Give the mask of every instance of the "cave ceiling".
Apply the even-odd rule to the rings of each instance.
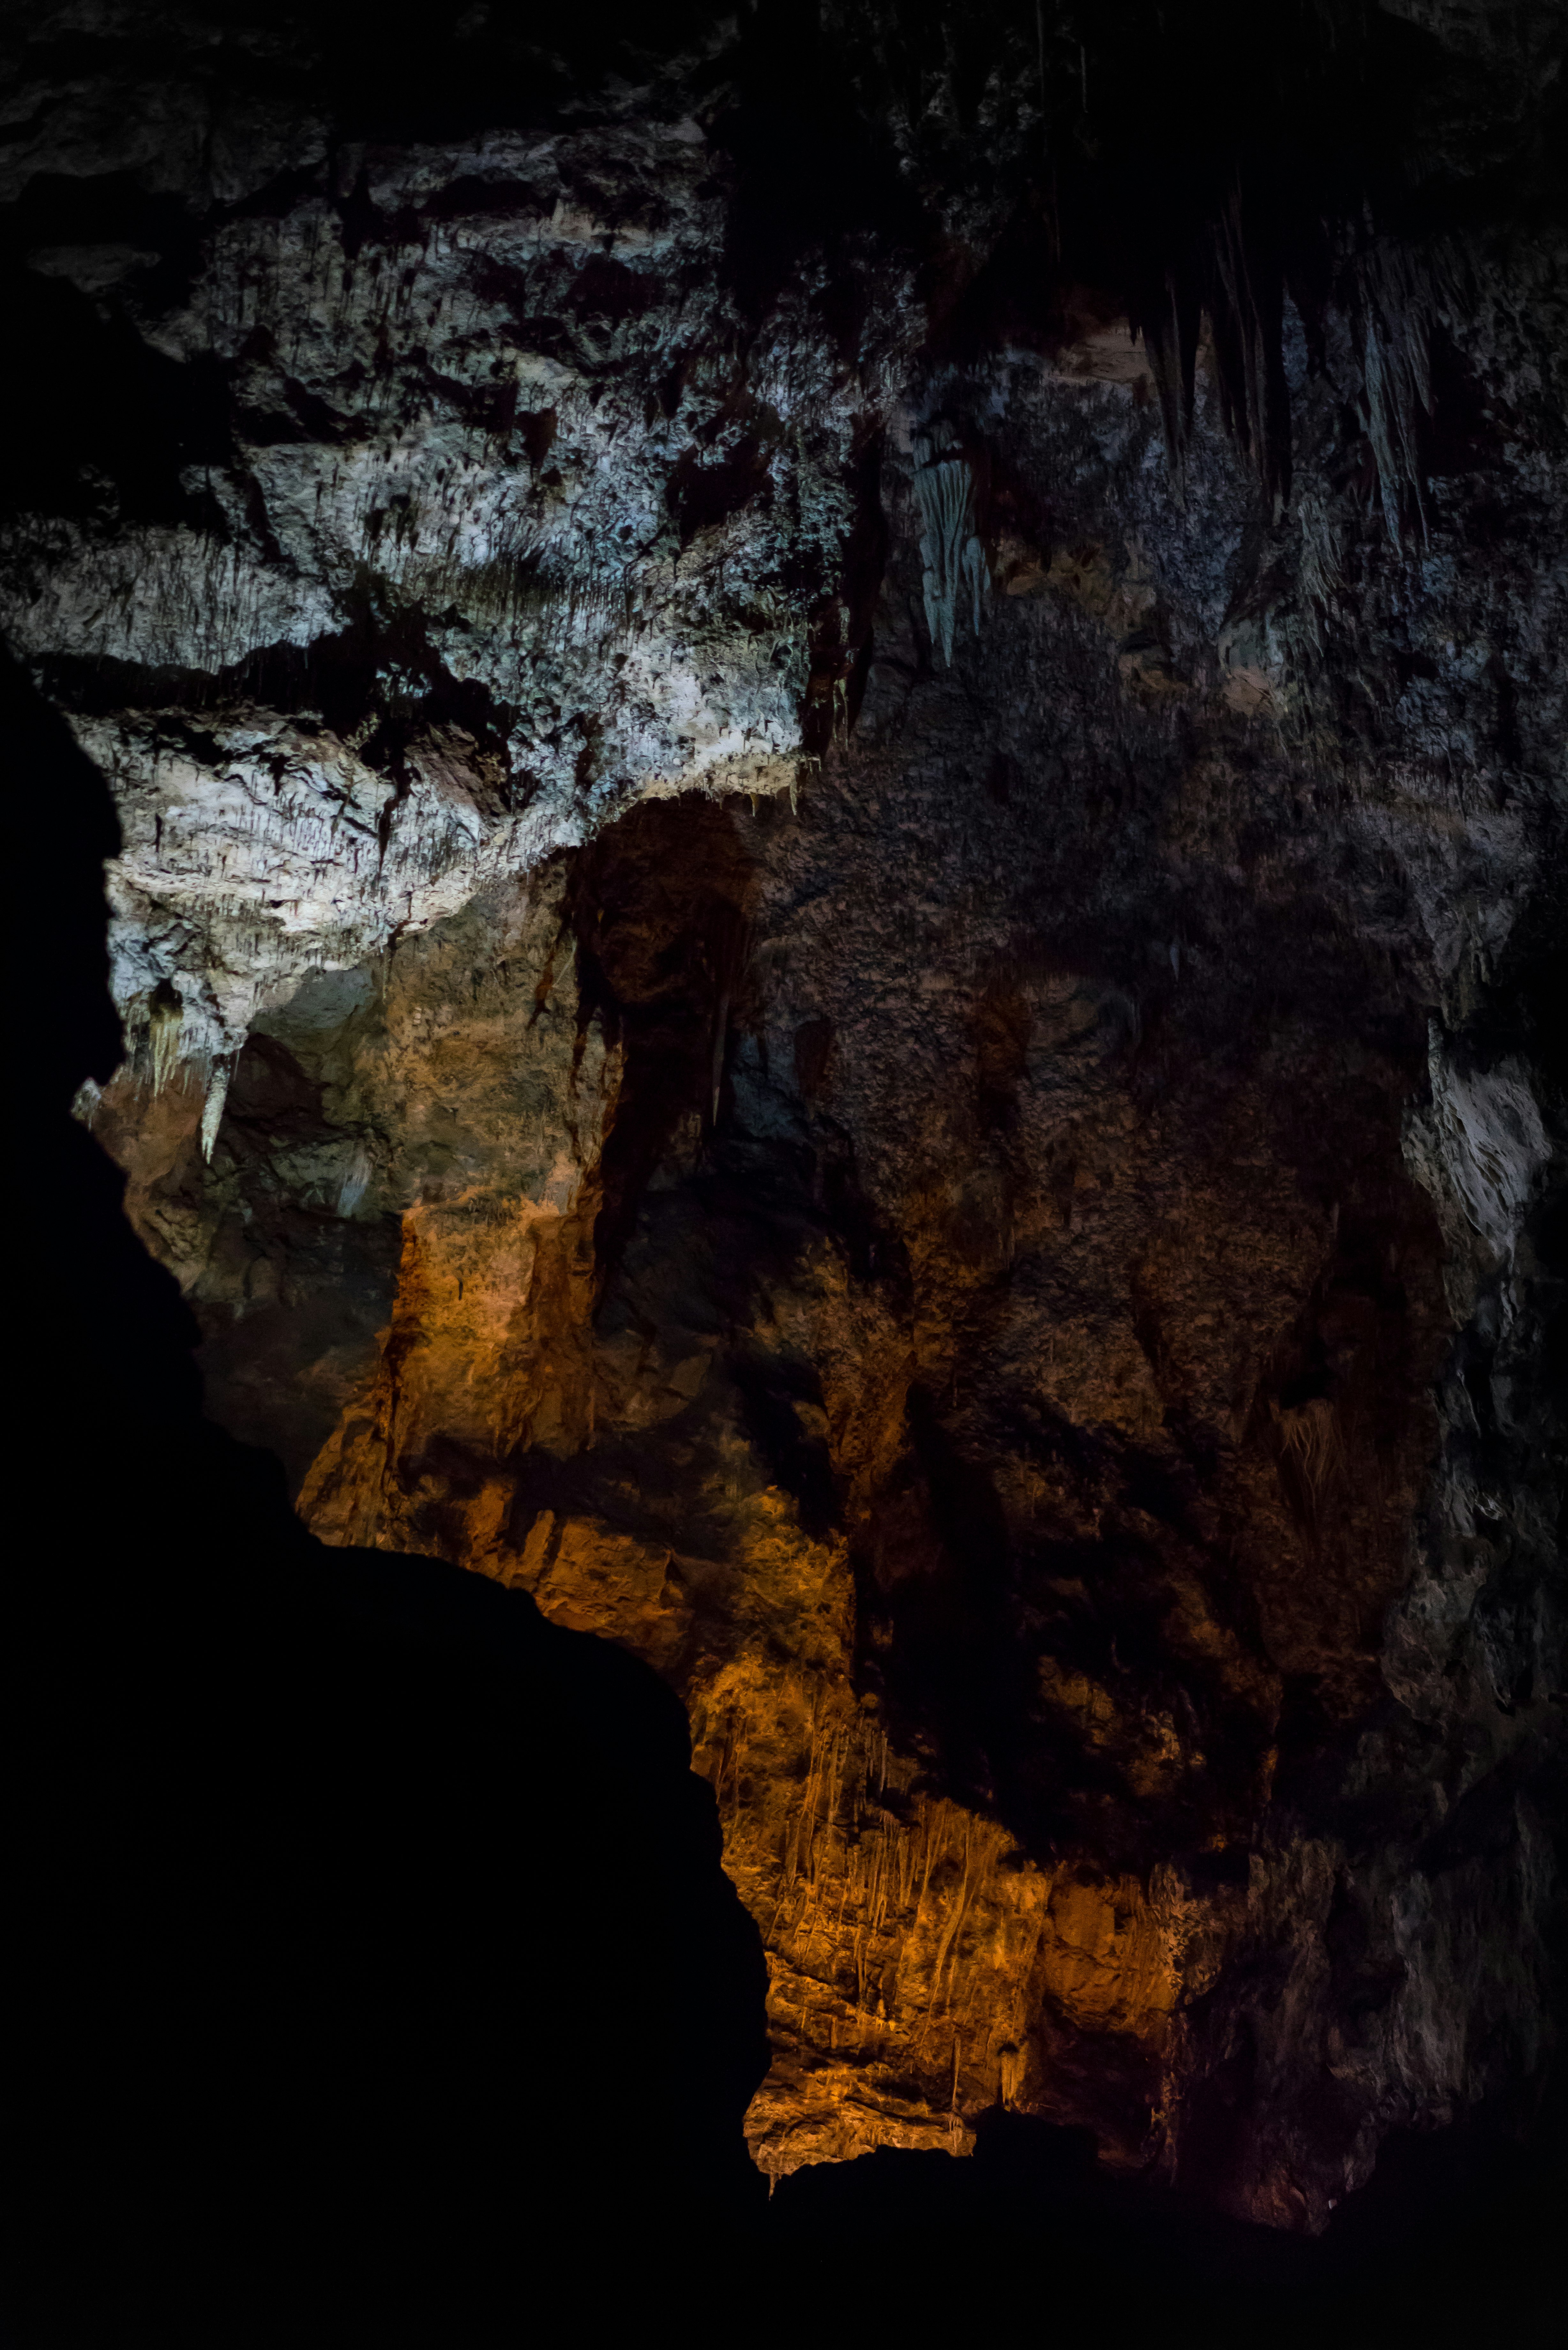
[[[1370,2171],[1383,2135],[1532,2093],[1560,1941],[1561,1438],[1551,1381],[1563,1316],[1562,964],[1568,346],[1558,11],[1447,0],[1339,7],[691,5],[551,28],[500,5],[412,17],[78,4],[13,21],[0,192],[19,415],[0,465],[0,626],[114,786],[110,956],[125,1052],[77,1107],[126,1173],[131,1218],[199,1316],[209,1412],[284,1459],[305,1520],[328,1541],[435,1554],[531,1593],[547,1616],[631,1647],[680,1693],[770,1963],[774,2068],[752,2112],[753,2150],[774,2173],[882,2145],[963,2148],[994,2104],[1092,2128],[1106,2162],[1157,2170],[1249,2217],[1311,2230]]]

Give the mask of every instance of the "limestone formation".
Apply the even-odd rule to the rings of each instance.
[[[995,2105],[1092,2128],[1105,2162],[1188,2185],[1231,2212],[1311,2232],[1371,2173],[1388,2131],[1531,2109],[1550,2066],[1562,1957],[1563,1450],[1550,1370],[1564,1313],[1563,978],[1568,248],[1549,178],[1554,11],[1417,3],[1300,13],[1255,70],[1330,176],[1296,200],[1265,122],[1157,109],[1176,55],[1156,8],[769,8],[545,52],[497,6],[426,30],[431,59],[365,94],[326,33],[196,6],[175,20],[108,4],[36,11],[21,34],[3,166],[16,283],[73,358],[120,369],[138,445],[101,419],[6,491],[0,619],[116,792],[123,842],[109,873],[123,1066],[78,1108],[130,1176],[130,1212],[202,1320],[209,1412],[284,1458],[306,1523],[333,1544],[432,1554],[531,1593],[553,1622],[624,1643],[680,1692],[726,1828],[726,1864],[769,1949],[774,2061],[750,2127],[769,2172],[885,2146],[964,2149]]]

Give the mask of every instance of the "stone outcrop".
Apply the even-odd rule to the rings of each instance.
[[[1374,172],[1313,244],[1200,120],[1190,185],[1235,164],[1241,193],[1130,242],[1158,39],[1145,9],[1125,135],[1098,78],[1120,68],[1058,12],[1000,11],[983,72],[911,8],[707,25],[603,81],[572,51],[503,101],[471,62],[430,98],[306,100],[292,63],[167,34],[134,109],[121,15],[68,69],[65,25],[33,40],[6,165],[27,296],[175,419],[132,466],[107,430],[14,509],[0,554],[5,629],[115,787],[124,845],[109,873],[124,1065],[78,1107],[129,1175],[129,1211],[201,1318],[209,1410],[285,1460],[304,1520],[330,1544],[432,1554],[530,1593],[552,1622],[623,1642],[680,1692],[725,1825],[726,1863],[770,1950],[774,2061],[750,2124],[771,2172],[881,2146],[963,2148],[994,2105],[1091,2127],[1107,2164],[1155,2170],[1246,2216],[1315,2230],[1395,2130],[1529,2103],[1548,2070],[1560,1943],[1561,1429],[1563,1066],[1550,1012],[1563,962],[1563,240],[1536,179],[1553,61],[1547,13],[1409,6],[1381,12],[1366,86],[1405,91]],[[482,9],[453,50],[494,61],[504,30]],[[814,156],[845,173],[831,206],[806,190]]]

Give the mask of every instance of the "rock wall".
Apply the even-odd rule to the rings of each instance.
[[[24,43],[7,167],[16,299],[99,377],[43,418],[0,545],[5,629],[116,786],[124,845],[110,872],[125,1065],[79,1111],[129,1173],[131,1214],[202,1319],[209,1410],[286,1460],[306,1521],[331,1542],[432,1553],[530,1591],[553,1620],[628,1644],[680,1692],[726,1824],[726,1863],[769,1947],[774,2056],[751,2128],[770,2171],[886,2144],[962,2147],[995,2103],[1094,2128],[1106,2162],[1156,2169],[1248,2216],[1316,2230],[1396,2128],[1528,2109],[1548,2071],[1561,1932],[1562,1425],[1563,1066],[1551,1006],[1562,972],[1564,236],[1539,175],[1554,88],[1549,11],[1383,10],[1357,88],[1404,94],[1384,133],[1331,113],[1376,184],[1306,237],[1206,118],[1190,131],[1189,213],[1129,244],[1160,42],[1134,56],[1059,12],[997,11],[981,57],[933,11],[695,13],[659,58],[533,57],[497,11],[470,11],[419,90],[371,88],[254,23],[70,10]]]

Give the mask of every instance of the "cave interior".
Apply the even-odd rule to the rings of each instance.
[[[8,1606],[20,1962],[11,2219],[17,2343],[513,2342],[553,2262],[588,2293],[826,2294],[843,2316],[1082,2290],[1374,2340],[1562,2281],[1568,1322],[1568,209],[1562,7],[1545,0],[672,0],[655,9],[36,0],[5,20],[0,267],[15,357],[0,494],[24,1517]]]

